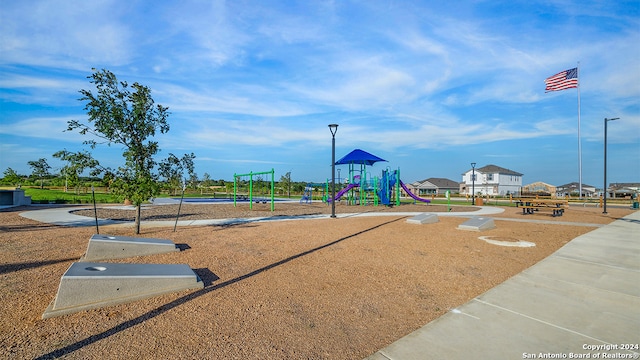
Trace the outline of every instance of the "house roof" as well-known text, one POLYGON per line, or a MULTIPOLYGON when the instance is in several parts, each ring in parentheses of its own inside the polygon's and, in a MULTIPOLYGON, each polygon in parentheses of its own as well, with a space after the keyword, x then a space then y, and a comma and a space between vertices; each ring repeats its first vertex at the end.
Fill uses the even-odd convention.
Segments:
MULTIPOLYGON (((558 191, 559 190, 564 189, 575 189, 579 188, 579 183, 577 182, 573 182, 566 184, 557 186, 558 191)), ((583 183, 582 184, 582 188, 593 188, 595 189, 597 187, 583 183)))
POLYGON ((615 189, 622 188, 636 189, 640 188, 640 183, 611 183, 608 185, 612 188, 617 188, 615 189))
POLYGON ((367 152, 360 149, 355 149, 337 161, 336 160, 336 165, 351 164, 355 164, 372 165, 376 162, 383 161, 387 161, 367 152))
POLYGON ((420 180, 422 181, 417 181, 411 184, 413 187, 423 189, 433 189, 437 188, 437 186, 427 180, 420 180))
POLYGON ((430 178, 425 181, 427 181, 433 184, 439 188, 453 188, 458 189, 459 187, 459 183, 445 178, 430 178))
POLYGON ((445 178, 427 178, 429 179, 420 180, 410 184, 414 187, 424 189, 434 188, 441 189, 459 189, 459 183, 445 178))
POLYGON ((619 194, 623 194, 634 193, 638 191, 632 188, 624 187, 622 188, 614 188, 613 191, 614 193, 619 194))
POLYGON ((515 171, 490 164, 478 169, 480 171, 484 173, 497 173, 501 174, 508 175, 522 176, 523 174, 520 173, 515 171))
MULTIPOLYGON (((523 176, 523 174, 509 169, 504 168, 491 164, 485 166, 480 168, 476 168, 475 170, 482 173, 496 173, 506 175, 523 176)), ((472 171, 474 169, 471 169, 466 172, 472 171)), ((465 173, 461 174, 464 175, 465 173)))
POLYGON ((555 186, 544 182, 538 181, 539 182, 535 182, 525 185, 523 185, 523 187, 538 186, 557 187, 555 186))

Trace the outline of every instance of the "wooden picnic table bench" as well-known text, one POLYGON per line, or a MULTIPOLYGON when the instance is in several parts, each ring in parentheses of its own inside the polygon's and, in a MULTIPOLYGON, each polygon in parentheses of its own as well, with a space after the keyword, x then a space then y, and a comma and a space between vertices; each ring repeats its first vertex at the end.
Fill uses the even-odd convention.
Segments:
POLYGON ((568 200, 548 199, 519 199, 516 203, 516 207, 521 207, 523 210, 523 215, 529 214, 533 214, 538 211, 542 209, 550 209, 552 212, 552 216, 562 216, 566 208, 568 208, 568 200))

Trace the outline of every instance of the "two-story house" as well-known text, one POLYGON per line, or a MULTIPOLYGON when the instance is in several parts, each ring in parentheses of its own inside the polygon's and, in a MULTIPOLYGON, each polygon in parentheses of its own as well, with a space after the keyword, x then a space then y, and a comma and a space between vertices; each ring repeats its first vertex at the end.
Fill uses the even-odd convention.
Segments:
POLYGON ((460 185, 460 193, 470 195, 474 190, 476 195, 498 195, 505 196, 510 194, 515 195, 519 195, 522 185, 522 174, 512 170, 503 168, 495 165, 487 165, 483 167, 469 170, 462 174, 463 179, 460 185))

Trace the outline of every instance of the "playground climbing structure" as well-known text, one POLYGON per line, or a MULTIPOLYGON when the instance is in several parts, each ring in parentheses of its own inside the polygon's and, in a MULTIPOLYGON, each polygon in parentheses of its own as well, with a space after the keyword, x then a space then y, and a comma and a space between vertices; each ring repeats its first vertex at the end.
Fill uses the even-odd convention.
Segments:
MULTIPOLYGON (((387 206, 400 205, 401 189, 410 197, 416 201, 427 203, 431 200, 422 198, 412 193, 408 187, 400 180, 400 169, 395 170, 385 169, 380 177, 372 176, 370 172, 367 172, 367 165, 371 166, 377 162, 387 161, 360 149, 356 149, 351 152, 336 162, 336 165, 349 165, 347 182, 347 186, 339 190, 336 194, 335 198, 327 197, 327 202, 337 201, 346 196, 348 205, 362 205, 371 204, 375 206, 382 204, 387 206)), ((329 180, 327 180, 327 193, 329 188, 329 180)))
POLYGON ((315 188, 322 188, 323 190, 322 200, 327 202, 327 195, 326 195, 328 187, 328 181, 325 185, 325 183, 307 183, 305 187, 304 192, 300 200, 300 203, 311 203, 313 200, 313 193, 315 188))

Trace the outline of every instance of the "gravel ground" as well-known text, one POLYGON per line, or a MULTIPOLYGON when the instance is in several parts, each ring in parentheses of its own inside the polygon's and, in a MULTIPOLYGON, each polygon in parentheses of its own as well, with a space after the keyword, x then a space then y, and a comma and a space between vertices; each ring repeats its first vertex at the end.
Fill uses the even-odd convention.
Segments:
MULTIPOLYGON (((187 263, 204 281, 205 289, 169 294, 139 301, 42 320, 42 313, 55 296, 61 276, 70 265, 82 257, 94 227, 71 228, 40 223, 19 216, 20 212, 35 210, 37 206, 0 210, 0 357, 14 359, 63 357, 70 359, 154 359, 158 358, 217 359, 361 359, 484 292, 541 260, 574 238, 594 229, 583 223, 606 224, 631 212, 627 209, 610 208, 606 216, 597 208, 572 207, 561 217, 553 218, 547 213, 524 216, 514 207, 494 216, 497 228, 479 233, 455 229, 467 218, 441 216, 438 223, 425 225, 408 224, 403 216, 367 217, 252 223, 224 226, 180 227, 174 233, 172 227, 143 226, 141 236, 168 239, 184 248, 180 252, 117 260, 111 262, 146 263, 187 263), (478 239, 480 235, 507 241, 523 240, 536 243, 535 247, 526 248, 497 246, 478 239), (550 223, 522 222, 518 220, 546 220, 550 223)), ((237 208, 226 205, 182 205, 180 219, 275 216, 330 213, 330 207, 318 204, 276 204, 276 211, 271 214, 267 205, 257 204, 251 212, 246 204, 237 208)), ((144 207, 143 214, 147 219, 175 220, 177 205, 144 207)), ((99 210, 98 217, 132 220, 134 212, 116 206, 99 210)), ((134 236, 131 223, 99 228, 102 234, 134 236)), ((403 205, 386 211, 447 211, 443 206, 403 205)), ((386 208, 347 206, 338 204, 337 213, 380 211, 386 208)), ((466 210, 470 207, 455 207, 454 211, 466 210)), ((93 209, 88 209, 86 215, 93 216, 93 209)))

